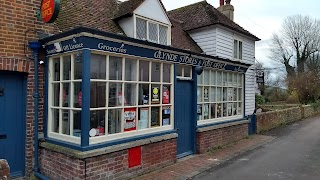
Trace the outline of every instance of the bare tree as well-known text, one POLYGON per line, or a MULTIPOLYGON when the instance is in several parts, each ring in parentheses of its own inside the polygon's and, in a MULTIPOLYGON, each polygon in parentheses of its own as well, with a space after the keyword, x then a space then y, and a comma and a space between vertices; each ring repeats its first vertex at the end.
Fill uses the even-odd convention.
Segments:
POLYGON ((284 65, 286 70, 287 76, 286 80, 290 94, 298 94, 300 102, 307 103, 305 102, 316 101, 320 97, 317 88, 320 88, 320 78, 319 74, 320 68, 320 20, 312 18, 308 16, 295 15, 286 18, 283 23, 280 32, 273 34, 271 47, 270 45, 271 54, 270 58, 284 65))
POLYGON ((274 34, 272 38, 271 51, 271 58, 282 63, 286 67, 287 75, 293 77, 305 71, 305 65, 309 57, 320 50, 320 22, 318 19, 314 19, 308 16, 295 15, 286 18, 283 23, 281 31, 277 34, 274 34))

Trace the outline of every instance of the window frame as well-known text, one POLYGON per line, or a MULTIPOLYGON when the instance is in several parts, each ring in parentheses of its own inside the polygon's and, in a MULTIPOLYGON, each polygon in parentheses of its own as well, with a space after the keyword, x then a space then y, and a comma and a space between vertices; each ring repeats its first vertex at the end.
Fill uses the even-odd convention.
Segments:
POLYGON ((134 19, 134 38, 139 39, 137 36, 137 20, 138 18, 146 21, 146 39, 141 39, 139 40, 144 40, 155 43, 159 44, 164 45, 170 46, 171 44, 171 26, 167 24, 165 24, 161 22, 157 21, 141 16, 135 14, 133 17, 134 19), (157 42, 150 40, 149 31, 149 23, 152 23, 157 25, 157 35, 158 39, 157 42), (166 44, 161 44, 160 35, 160 25, 165 27, 167 28, 166 37, 166 44))
POLYGON ((243 41, 239 39, 235 38, 233 42, 233 59, 238 60, 243 60, 243 41), (236 48, 235 46, 236 43, 236 48), (241 49, 240 47, 241 44, 241 49), (236 49, 236 53, 235 51, 236 49))
MULTIPOLYGON (((239 119, 244 117, 244 74, 230 71, 226 71, 216 70, 206 68, 201 75, 197 75, 197 112, 199 104, 201 107, 201 118, 200 120, 197 113, 197 125, 203 125, 213 123, 239 119), (223 89, 225 88, 227 93, 228 93, 228 89, 233 89, 233 93, 235 92, 234 89, 237 89, 236 93, 237 100, 228 100, 228 94, 226 96, 226 100, 223 100, 224 93, 223 89), (208 104, 208 119, 204 119, 204 105, 208 104), (208 96, 209 101, 204 101, 204 89, 209 89, 208 96), (210 109, 212 104, 216 105, 214 110, 215 114, 214 118, 212 118, 210 109), (209 71, 209 77, 208 82, 210 83, 205 83, 205 79, 204 74, 209 71), (228 114, 228 104, 231 104, 232 114, 230 117, 228 114), (221 104, 221 117, 218 117, 218 104, 221 104), (232 115, 235 103, 237 106, 237 111, 236 115, 232 115), (212 88, 215 88, 214 99, 213 101, 211 95, 212 88), (223 107, 226 103, 226 116, 223 116, 223 107), (218 100, 218 88, 222 89, 221 90, 220 100, 218 100), (231 84, 228 84, 229 80, 228 78, 231 73, 232 79, 231 84), (227 74, 226 84, 223 83, 224 78, 224 74, 227 74), (222 74, 221 75, 221 79, 222 80, 218 81, 218 73, 222 74), (199 102, 199 100, 198 93, 201 93, 201 98, 199 102), (212 73, 216 76, 213 78, 212 73), (200 87, 202 89, 198 92, 200 87), (221 84, 218 83, 221 82, 221 84), (241 97, 238 96, 241 95, 241 97)), ((234 93, 232 96, 234 97, 234 93)))
MULTIPOLYGON (((157 60, 124 55, 104 52, 92 50, 90 55, 96 54, 105 56, 106 66, 106 75, 105 79, 91 79, 91 73, 87 75, 82 74, 82 79, 78 79, 74 80, 74 67, 76 56, 76 52, 61 54, 49 57, 49 72, 54 72, 54 59, 59 57, 60 67, 59 81, 53 81, 54 76, 49 73, 48 80, 48 94, 54 93, 53 84, 56 83, 61 83, 63 73, 62 64, 61 62, 64 56, 71 55, 71 60, 70 81, 70 95, 75 90, 73 82, 83 82, 84 78, 90 78, 90 87, 93 82, 99 82, 106 83, 106 103, 105 107, 92 108, 90 104, 90 115, 92 111, 105 111, 105 120, 104 118, 105 126, 105 134, 100 136, 89 137, 89 145, 108 142, 115 140, 136 136, 144 135, 152 133, 161 132, 174 129, 174 64, 167 62, 157 60), (135 94, 135 105, 129 106, 124 105, 113 107, 109 107, 109 83, 122 83, 122 93, 125 94, 125 85, 129 83, 134 84, 135 94), (113 109, 117 109, 121 110, 121 133, 107 134, 108 130, 108 112, 113 109), (122 62, 122 76, 121 80, 109 80, 109 60, 110 56, 120 57, 122 62), (137 130, 124 132, 124 108, 136 108, 135 120, 137 130), (126 80, 125 71, 126 60, 124 59, 135 60, 136 62, 135 73, 136 77, 134 81, 126 80), (139 105, 139 99, 138 97, 139 89, 138 89, 141 84, 148 84, 149 88, 149 96, 148 104, 139 105), (148 108, 148 128, 144 129, 138 129, 139 125, 139 118, 138 114, 139 108, 148 108), (142 61, 148 62, 149 68, 148 77, 149 75, 149 81, 141 81, 139 78, 139 63, 142 61), (160 63, 160 78, 159 82, 152 82, 152 63, 160 63), (159 103, 155 104, 151 104, 152 85, 158 85, 160 92, 159 103), (151 107, 158 107, 158 117, 159 127, 151 127, 151 107), (170 125, 163 125, 162 115, 165 107, 170 107, 170 125), (170 87, 169 93, 170 102, 167 104, 163 102, 163 90, 164 86, 170 87), (168 79, 171 82, 165 82, 164 77, 164 64, 168 64, 170 75, 168 79)), ((74 110, 82 111, 82 108, 73 108, 73 103, 71 103, 70 107, 60 107, 62 102, 62 93, 61 89, 62 87, 60 84, 59 91, 59 107, 54 107, 52 110, 53 104, 53 97, 49 96, 47 104, 48 106, 48 112, 47 121, 48 127, 47 131, 48 137, 67 142, 78 144, 81 142, 81 136, 77 137, 73 135, 73 131, 70 130, 70 135, 61 134, 61 118, 62 114, 59 112, 59 129, 58 133, 53 131, 53 109, 57 109, 61 112, 65 109, 70 111, 70 121, 74 121, 73 114, 74 110)), ((70 122, 69 129, 74 129, 74 124, 70 122)), ((70 102, 74 102, 74 97, 71 96, 70 102)), ((124 96, 122 96, 122 103, 124 99, 124 96)), ((90 62, 91 64, 92 56, 91 56, 90 62)))
POLYGON ((178 72, 178 67, 179 67, 183 68, 180 70, 182 70, 181 74, 182 72, 181 76, 180 74, 179 76, 177 71, 176 76, 178 79, 187 80, 192 80, 192 66, 190 65, 177 64, 176 67, 178 72), (185 76, 186 67, 189 67, 190 69, 190 73, 189 71, 190 76, 185 76))

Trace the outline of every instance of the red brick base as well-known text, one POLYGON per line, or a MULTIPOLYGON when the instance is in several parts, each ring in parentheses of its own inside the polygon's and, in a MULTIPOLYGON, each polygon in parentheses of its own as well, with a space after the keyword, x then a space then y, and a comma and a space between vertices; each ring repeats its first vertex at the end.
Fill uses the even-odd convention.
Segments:
POLYGON ((131 168, 128 167, 128 149, 123 150, 99 156, 82 159, 73 158, 60 153, 45 149, 41 149, 40 162, 40 169, 41 173, 54 180, 84 179, 90 180, 109 179, 123 179, 137 176, 141 174, 146 173, 159 168, 173 164, 176 162, 176 139, 172 139, 141 146, 141 165, 131 168))
POLYGON ((237 125, 216 129, 210 130, 202 132, 197 132, 197 153, 204 153, 211 149, 216 147, 225 145, 239 140, 244 138, 244 137, 248 135, 248 124, 243 124, 237 125))

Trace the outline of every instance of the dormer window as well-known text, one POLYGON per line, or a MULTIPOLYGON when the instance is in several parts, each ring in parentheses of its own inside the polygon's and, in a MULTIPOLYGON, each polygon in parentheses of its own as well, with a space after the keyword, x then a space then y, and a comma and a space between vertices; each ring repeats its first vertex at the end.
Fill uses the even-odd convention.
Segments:
POLYGON ((236 40, 234 40, 234 59, 237 59, 242 60, 242 41, 236 40))
POLYGON ((166 45, 168 45, 168 26, 164 25, 154 21, 148 20, 143 18, 137 17, 136 20, 136 37, 137 39, 146 40, 155 43, 166 45))

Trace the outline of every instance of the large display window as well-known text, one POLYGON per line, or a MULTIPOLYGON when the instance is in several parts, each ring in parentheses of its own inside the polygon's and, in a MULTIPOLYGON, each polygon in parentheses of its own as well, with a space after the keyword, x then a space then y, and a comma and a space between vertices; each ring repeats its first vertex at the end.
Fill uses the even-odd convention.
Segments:
POLYGON ((99 143, 116 139, 160 131, 169 130, 173 129, 173 64, 144 59, 138 59, 130 57, 124 57, 115 55, 92 53, 90 61, 90 74, 86 75, 82 75, 82 61, 77 52, 73 54, 65 54, 61 56, 49 58, 49 72, 48 127, 48 136, 70 142, 80 143, 81 129, 81 121, 82 99, 82 78, 90 78, 90 111, 90 129, 90 144, 99 143))
POLYGON ((211 123, 217 121, 221 121, 235 119, 243 116, 243 74, 235 72, 229 72, 213 70, 205 69, 202 74, 197 76, 197 80, 198 84, 197 89, 197 116, 198 124, 202 124, 211 123))

